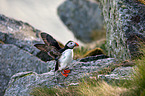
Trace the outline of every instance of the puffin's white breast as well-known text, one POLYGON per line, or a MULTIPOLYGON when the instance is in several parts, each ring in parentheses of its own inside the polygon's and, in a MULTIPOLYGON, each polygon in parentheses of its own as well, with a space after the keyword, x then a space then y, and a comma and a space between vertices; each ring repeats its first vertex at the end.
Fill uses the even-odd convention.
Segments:
POLYGON ((60 63, 59 70, 65 69, 71 62, 73 58, 73 49, 68 49, 64 51, 61 56, 59 60, 59 65, 60 63))

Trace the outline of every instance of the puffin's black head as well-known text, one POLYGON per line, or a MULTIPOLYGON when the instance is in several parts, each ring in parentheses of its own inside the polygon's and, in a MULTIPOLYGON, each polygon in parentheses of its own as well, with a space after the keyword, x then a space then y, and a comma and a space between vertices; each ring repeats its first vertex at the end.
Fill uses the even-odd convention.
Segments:
POLYGON ((78 43, 72 41, 68 41, 65 46, 65 48, 69 49, 73 49, 75 46, 79 46, 78 43))

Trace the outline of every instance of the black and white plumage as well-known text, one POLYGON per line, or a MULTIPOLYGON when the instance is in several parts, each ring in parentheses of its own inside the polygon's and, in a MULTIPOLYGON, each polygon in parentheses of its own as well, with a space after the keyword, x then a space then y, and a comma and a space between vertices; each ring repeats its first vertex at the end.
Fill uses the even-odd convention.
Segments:
POLYGON ((69 73, 71 71, 69 70, 65 70, 68 65, 69 65, 73 58, 73 49, 75 46, 79 46, 78 45, 77 43, 72 41, 68 41, 64 47, 65 48, 61 48, 58 43, 53 37, 48 34, 44 33, 41 33, 41 37, 43 40, 45 44, 35 44, 34 46, 41 50, 42 51, 47 52, 50 56, 56 60, 55 71, 59 70, 60 72, 61 70, 62 75, 66 77, 69 75, 65 73, 69 73), (62 73, 62 71, 63 69, 65 74, 62 73))

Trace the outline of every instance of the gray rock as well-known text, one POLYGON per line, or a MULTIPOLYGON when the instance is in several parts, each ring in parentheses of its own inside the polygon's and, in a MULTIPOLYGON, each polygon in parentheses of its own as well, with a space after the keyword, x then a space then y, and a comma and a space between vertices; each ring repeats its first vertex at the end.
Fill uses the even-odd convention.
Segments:
POLYGON ((143 53, 140 53, 139 51, 140 45, 140 41, 145 41, 145 5, 141 4, 135 0, 99 0, 101 5, 104 17, 106 24, 107 32, 106 37, 107 35, 107 47, 108 55, 114 58, 116 58, 120 60, 126 60, 128 59, 137 57, 143 53))
POLYGON ((14 20, 16 19, 9 18, 5 16, 0 14, 0 40, 4 42, 6 44, 13 44, 22 49, 29 52, 30 53, 34 55, 35 55, 40 51, 32 45, 35 45, 33 44, 39 43, 43 43, 43 41, 39 38, 38 33, 39 35, 40 31, 34 28, 30 25, 27 23, 23 23, 25 22, 14 20))
POLYGON ((50 70, 55 66, 51 64, 54 64, 54 61, 48 62, 46 63, 42 61, 38 58, 32 55, 28 52, 21 49, 14 45, 10 44, 0 44, 0 79, 1 77, 0 82, 0 96, 2 96, 2 95, 4 91, 7 87, 8 81, 10 80, 11 76, 15 74, 15 73, 27 71, 33 71, 38 73, 42 73, 50 71, 50 70))
POLYGON ((36 87, 41 87, 45 86, 49 88, 50 87, 61 86, 59 87, 66 86, 72 84, 77 84, 78 79, 82 78, 82 77, 87 75, 87 73, 93 72, 101 69, 105 67, 107 67, 115 63, 115 60, 113 58, 109 58, 107 59, 102 59, 94 61, 88 62, 83 63, 85 62, 73 61, 71 64, 74 66, 69 66, 69 68, 71 71, 67 77, 62 76, 60 72, 55 72, 54 74, 54 69, 53 69, 49 72, 41 74, 37 74, 37 73, 31 71, 27 72, 24 72, 18 73, 12 76, 7 89, 4 96, 30 96, 29 94, 35 86, 36 87))
POLYGON ((23 21, 18 21, 14 19, 6 17, 6 16, 0 14, 0 41, 4 42, 6 44, 13 44, 22 49, 29 52, 30 53, 37 56, 38 57, 42 60, 45 61, 49 61, 53 59, 47 54, 41 51, 34 47, 34 44, 43 44, 44 42, 40 39, 38 34, 42 31, 36 29, 27 23, 21 22, 23 21))
POLYGON ((88 42, 86 43, 93 41, 95 39, 99 40, 100 38, 101 40, 103 34, 105 37, 105 32, 107 32, 103 30, 103 16, 101 15, 101 11, 98 4, 95 0, 66 0, 65 2, 58 7, 58 14, 60 18, 63 22, 73 33, 76 38, 84 42, 88 42), (94 36, 98 36, 97 38, 94 36))
POLYGON ((111 74, 105 75, 98 75, 98 78, 102 78, 102 79, 110 81, 111 80, 119 80, 126 79, 130 79, 131 76, 133 72, 133 67, 119 67, 115 69, 114 68, 113 72, 109 73, 111 74))

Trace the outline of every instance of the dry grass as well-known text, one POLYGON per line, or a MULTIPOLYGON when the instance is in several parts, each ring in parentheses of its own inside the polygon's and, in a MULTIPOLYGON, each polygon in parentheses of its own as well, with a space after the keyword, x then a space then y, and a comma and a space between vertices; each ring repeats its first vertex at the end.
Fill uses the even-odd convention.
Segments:
POLYGON ((90 79, 85 80, 87 79, 83 80, 84 81, 80 82, 79 86, 70 86, 66 88, 52 88, 54 89, 48 88, 39 88, 41 87, 33 89, 33 93, 32 91, 31 95, 36 96, 129 96, 127 95, 121 95, 128 92, 126 91, 130 90, 129 89, 121 87, 115 86, 110 85, 104 81, 99 81, 92 79, 94 80, 90 79))
POLYGON ((79 92, 78 94, 77 91, 78 93, 76 86, 75 88, 72 86, 70 86, 66 88, 52 88, 42 87, 38 87, 34 88, 30 94, 33 96, 80 96, 79 92))
POLYGON ((104 81, 101 81, 97 82, 93 82, 96 84, 92 85, 88 84, 90 83, 84 83, 80 86, 79 87, 79 91, 80 91, 82 96, 119 96, 128 90, 127 88, 120 87, 116 86, 112 86, 107 83, 104 81))

